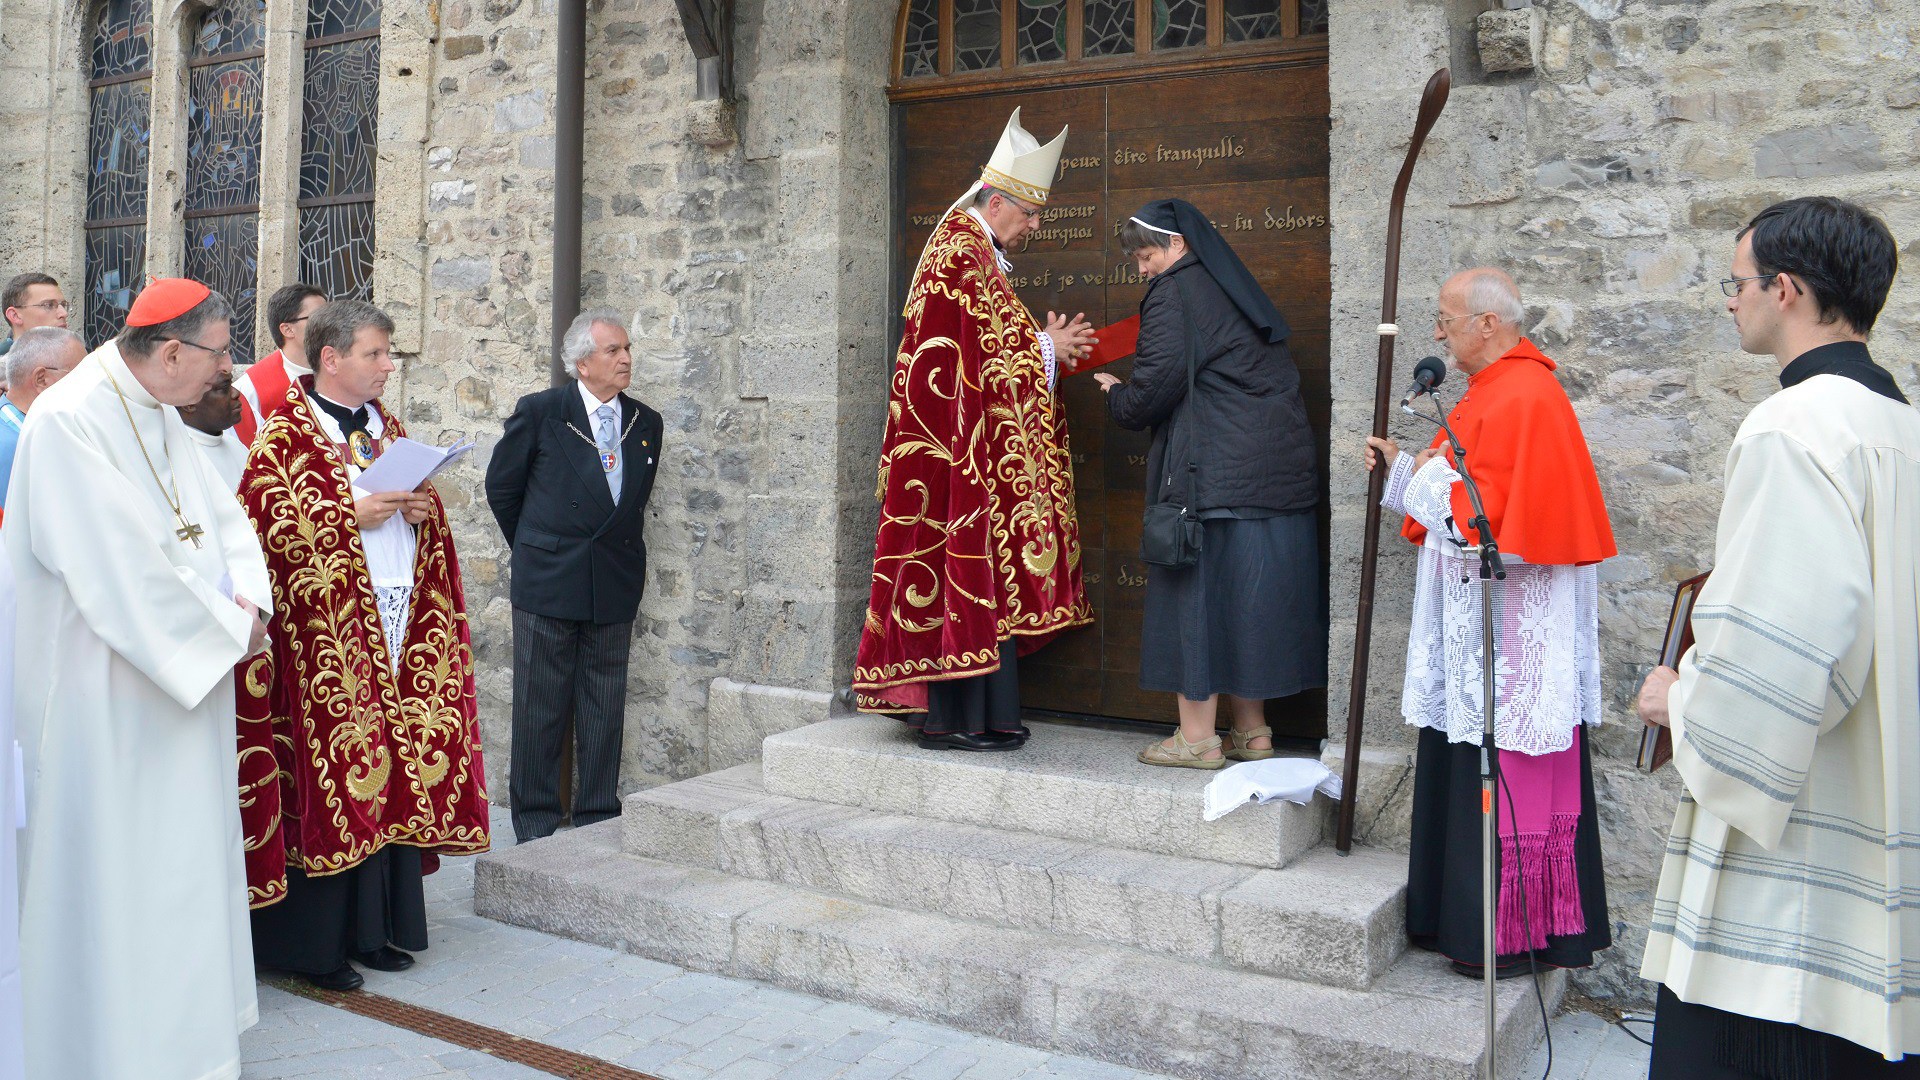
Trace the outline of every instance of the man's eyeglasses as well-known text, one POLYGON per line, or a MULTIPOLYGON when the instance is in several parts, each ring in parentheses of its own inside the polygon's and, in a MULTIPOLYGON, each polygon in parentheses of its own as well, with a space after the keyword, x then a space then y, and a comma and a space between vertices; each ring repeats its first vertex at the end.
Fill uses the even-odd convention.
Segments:
MULTIPOLYGON (((1784 276, 1790 282, 1795 281, 1792 277, 1780 272, 1770 274, 1735 277, 1720 280, 1720 286, 1724 294, 1730 298, 1737 296, 1743 283, 1749 281, 1769 281, 1784 276)), ((1768 285, 1761 285, 1762 289, 1767 289, 1768 285)), ((1796 282, 1794 288, 1798 291, 1798 286, 1796 282)))
POLYGON ((1020 211, 1025 218, 1031 220, 1040 220, 1042 216, 1042 209, 1037 207, 1030 207, 1002 192, 1001 196, 1005 201, 1020 211))
POLYGON ((231 358, 232 354, 231 349, 216 349, 183 339, 167 339, 211 354, 218 358, 231 358))
POLYGON ((1436 329, 1444 331, 1448 323, 1461 319, 1474 318, 1480 315, 1488 314, 1488 312, 1475 313, 1451 316, 1445 316, 1435 315, 1435 321, 1436 329))
POLYGON ((72 303, 62 300, 51 300, 22 306, 44 310, 53 313, 63 313, 68 311, 72 308, 72 303))

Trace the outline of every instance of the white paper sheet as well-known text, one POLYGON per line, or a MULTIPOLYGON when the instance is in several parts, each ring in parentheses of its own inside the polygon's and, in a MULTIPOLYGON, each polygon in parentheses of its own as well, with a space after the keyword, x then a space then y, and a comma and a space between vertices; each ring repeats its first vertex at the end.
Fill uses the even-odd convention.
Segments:
POLYGON ((386 447, 379 458, 353 482, 354 487, 374 494, 401 491, 412 491, 457 461, 475 447, 471 440, 463 440, 445 449, 434 447, 403 436, 386 447))

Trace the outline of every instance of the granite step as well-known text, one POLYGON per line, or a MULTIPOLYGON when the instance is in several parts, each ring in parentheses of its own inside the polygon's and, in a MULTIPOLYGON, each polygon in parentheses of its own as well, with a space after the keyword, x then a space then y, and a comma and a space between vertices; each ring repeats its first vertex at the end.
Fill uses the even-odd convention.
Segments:
POLYGON ((1031 723, 1034 734, 1026 746, 1014 752, 982 753, 920 749, 904 725, 886 717, 859 716, 833 719, 767 738, 763 743, 763 777, 768 794, 909 816, 1077 840, 1108 847, 1269 868, 1283 867, 1322 840, 1330 814, 1324 798, 1305 806, 1282 802, 1246 806, 1212 823, 1202 820, 1203 791, 1213 772, 1143 766, 1134 757, 1150 736, 1049 723, 1031 723))
POLYGON ((1078 937, 1187 959, 1354 989, 1367 988, 1404 950, 1405 856, 1362 850, 1345 859, 1321 847, 1279 870, 1104 847, 1081 841, 904 816, 767 794, 757 765, 747 765, 628 795, 623 805, 624 850, 630 854, 975 922, 1078 937))
MULTIPOLYGON (((622 850, 621 823, 609 821, 481 856, 476 872, 476 908, 482 916, 692 967, 756 980, 1047 1048, 1198 1080, 1268 1080, 1273 1077, 1471 1079, 1480 1075, 1482 1014, 1478 985, 1454 975, 1432 954, 1403 955, 1368 991, 1357 991, 1241 971, 1052 934, 984 926, 628 854, 622 850)), ((1497 1015, 1504 1075, 1515 1076, 1543 1032, 1532 986, 1524 979, 1500 984, 1497 1015)), ((1550 1012, 1564 991, 1564 975, 1555 972, 1543 984, 1550 1012)))

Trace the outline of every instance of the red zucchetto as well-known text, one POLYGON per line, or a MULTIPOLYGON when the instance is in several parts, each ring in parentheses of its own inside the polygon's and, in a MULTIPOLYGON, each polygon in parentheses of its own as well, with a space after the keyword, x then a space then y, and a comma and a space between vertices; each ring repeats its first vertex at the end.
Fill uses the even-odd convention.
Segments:
POLYGON ((182 278, 161 278, 153 281, 140 293, 131 306, 126 321, 126 326, 135 327, 159 325, 184 315, 211 296, 211 287, 199 282, 182 278))

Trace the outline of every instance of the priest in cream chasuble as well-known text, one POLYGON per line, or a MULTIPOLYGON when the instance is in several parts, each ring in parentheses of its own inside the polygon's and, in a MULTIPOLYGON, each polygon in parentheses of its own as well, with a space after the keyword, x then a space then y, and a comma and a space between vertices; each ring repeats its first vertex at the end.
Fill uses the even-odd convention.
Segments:
POLYGON ((981 179, 946 212, 920 256, 905 306, 906 327, 893 370, 879 474, 880 512, 870 598, 852 682, 866 710, 905 713, 927 744, 972 750, 1012 750, 1026 738, 1018 713, 1017 658, 1093 618, 1082 582, 1081 553, 1063 405, 1055 394, 1057 379, 1093 340, 1083 318, 1037 320, 1012 289, 1006 252, 1039 225, 1066 138, 1065 130, 1044 148, 1021 127, 1015 110, 981 179))
POLYGON ((19 444, 2 532, 17 587, 14 711, 25 760, 28 824, 21 837, 21 939, 27 1075, 65 1080, 206 1080, 240 1075, 239 1032, 257 1019, 239 813, 234 797, 235 667, 265 640, 256 611, 273 598, 259 544, 233 495, 194 446, 173 407, 198 400, 229 365, 230 307, 202 284, 165 278, 149 284, 132 305, 125 334, 90 355, 35 403, 19 444))
POLYGON ((404 430, 377 399, 390 371, 391 320, 369 303, 337 300, 311 317, 307 333, 316 368, 289 387, 285 406, 270 417, 251 448, 240 498, 260 535, 277 603, 270 654, 248 671, 241 700, 241 779, 256 957, 262 965, 299 972, 325 988, 347 989, 361 981, 348 959, 385 971, 411 966, 405 950, 427 947, 421 875, 437 865, 437 854, 470 854, 488 847, 488 818, 469 631, 457 561, 444 509, 433 489, 386 494, 362 491, 355 481, 404 430))

